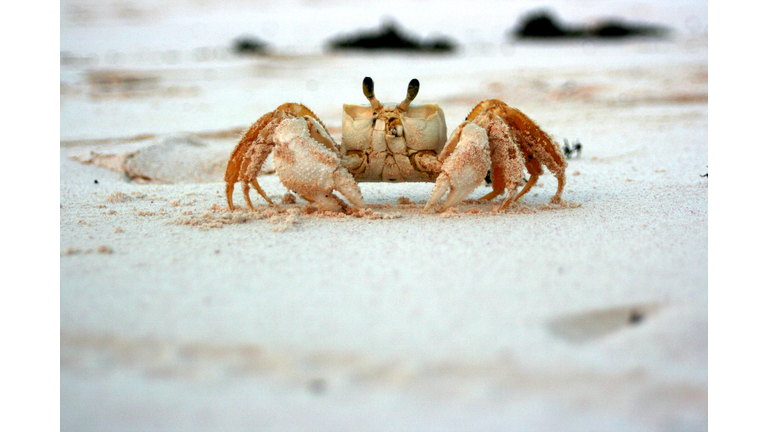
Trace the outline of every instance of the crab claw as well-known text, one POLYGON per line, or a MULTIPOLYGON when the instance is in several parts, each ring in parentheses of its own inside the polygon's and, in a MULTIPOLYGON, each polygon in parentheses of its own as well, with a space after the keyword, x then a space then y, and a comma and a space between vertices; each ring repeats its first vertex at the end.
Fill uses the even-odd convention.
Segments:
POLYGON ((362 194, 352 175, 340 164, 341 160, 334 147, 328 144, 334 141, 313 118, 306 116, 283 120, 275 130, 274 140, 276 144, 273 154, 273 160, 276 172, 282 184, 306 200, 314 203, 322 210, 341 211, 346 206, 342 200, 332 193, 335 188, 356 207, 364 207, 362 194))
POLYGON ((429 200, 423 211, 426 211, 436 205, 450 187, 447 198, 438 211, 442 211, 459 203, 483 182, 491 164, 489 140, 485 129, 471 122, 465 121, 454 131, 438 159, 443 163, 441 172, 437 179, 429 200))

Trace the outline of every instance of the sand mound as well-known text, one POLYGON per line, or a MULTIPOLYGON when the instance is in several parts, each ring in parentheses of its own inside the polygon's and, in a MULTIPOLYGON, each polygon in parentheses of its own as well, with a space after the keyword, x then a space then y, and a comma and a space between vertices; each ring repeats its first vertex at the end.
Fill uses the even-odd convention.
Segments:
POLYGON ((130 179, 140 182, 162 183, 169 184, 206 183, 222 181, 231 149, 226 146, 211 145, 192 135, 173 135, 168 137, 154 138, 136 144, 92 149, 85 154, 71 157, 85 164, 92 164, 123 173, 130 179))

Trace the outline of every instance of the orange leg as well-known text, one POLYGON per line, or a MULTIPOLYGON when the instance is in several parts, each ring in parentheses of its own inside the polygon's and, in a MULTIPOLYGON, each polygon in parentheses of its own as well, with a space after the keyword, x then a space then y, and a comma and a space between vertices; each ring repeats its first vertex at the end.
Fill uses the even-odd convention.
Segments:
POLYGON ((561 203, 561 197, 564 187, 565 183, 565 179, 564 170, 555 174, 558 181, 558 188, 556 194, 552 198, 550 202, 553 204, 557 204, 561 203))
POLYGON ((536 159, 529 157, 528 161, 525 165, 530 175, 530 178, 521 191, 516 195, 510 193, 505 199, 501 207, 502 210, 506 209, 512 202, 516 202, 532 188, 536 183, 542 171, 542 166, 536 159))
POLYGON ((275 112, 270 112, 261 117, 258 121, 253 124, 240 140, 230 156, 225 175, 226 190, 225 188, 228 205, 231 211, 235 210, 232 198, 234 188, 234 184, 241 180, 244 169, 248 167, 250 160, 249 154, 254 143, 258 142, 261 134, 265 127, 272 122, 275 112))
MULTIPOLYGON (((251 147, 243 159, 241 165, 239 179, 242 183, 242 191, 247 204, 250 209, 254 210, 249 194, 250 189, 249 185, 254 187, 258 192, 269 204, 274 204, 263 190, 258 183, 257 178, 262 165, 272 150, 272 146, 262 144, 257 141, 251 147)), ((232 199, 228 195, 228 200, 232 199)))
POLYGON ((238 182, 240 173, 240 168, 244 160, 246 151, 247 151, 249 143, 244 143, 241 139, 241 141, 233 152, 228 163, 225 178, 226 187, 225 189, 227 201, 230 211, 234 211, 233 197, 234 185, 238 182))
MULTIPOLYGON (((559 203, 565 183, 565 170, 567 162, 560 146, 532 120, 520 111, 499 100, 491 99, 479 103, 470 113, 466 119, 483 122, 483 116, 487 113, 492 113, 500 117, 513 133, 514 141, 516 145, 507 147, 512 151, 517 147, 525 153, 527 167, 532 179, 526 184, 524 188, 513 200, 516 201, 531 189, 541 173, 541 165, 546 166, 548 170, 552 172, 558 180, 558 191, 552 198, 551 203, 559 203), (536 161, 535 171, 532 171, 531 161, 536 161)), ((502 206, 504 208, 511 204, 512 200, 508 197, 502 206)), ((510 152, 510 160, 514 160, 514 155, 510 152)))
POLYGON ((515 196, 514 201, 517 201, 521 197, 527 193, 537 181, 539 176, 539 174, 532 174, 530 178, 522 190, 515 196))
POLYGON ((256 178, 254 178, 250 183, 252 187, 254 187, 261 196, 270 204, 274 204, 271 200, 266 194, 260 186, 256 178))
POLYGON ((233 192, 235 183, 231 181, 231 183, 227 181, 226 186, 226 191, 225 189, 228 206, 230 210, 230 211, 234 211, 234 205, 232 199, 233 192))
MULTIPOLYGON (((516 129, 522 132, 519 136, 521 139, 521 147, 525 149, 526 154, 529 160, 533 157, 533 160, 537 162, 538 170, 536 177, 541 173, 541 165, 546 166, 549 171, 553 173, 558 180, 558 190, 551 200, 552 203, 559 203, 565 183, 565 170, 567 163, 561 148, 554 140, 529 118, 524 114, 518 110, 507 106, 504 111, 507 120, 510 124, 514 124, 516 129)), ((514 199, 516 200, 529 190, 529 185, 534 186, 529 182, 521 193, 514 199)), ((530 168, 528 163, 525 164, 533 178, 534 175, 530 168)))
POLYGON ((247 182, 242 182, 242 191, 247 205, 250 210, 255 211, 255 209, 251 201, 249 194, 249 190, 250 190, 249 186, 247 182))
POLYGON ((503 193, 506 187, 504 176, 503 168, 500 166, 493 166, 491 174, 492 184, 493 190, 479 199, 483 200, 492 200, 503 193))
POLYGON ((481 197, 480 200, 489 200, 489 201, 494 199, 498 196, 502 194, 504 191, 504 189, 498 190, 494 189, 489 193, 481 197))
POLYGON ((515 141, 513 132, 503 118, 491 112, 486 112, 475 118, 475 123, 485 128, 489 141, 491 161, 491 175, 493 191, 480 199, 491 200, 507 191, 508 197, 514 196, 521 178, 523 166, 519 150, 515 141))
MULTIPOLYGON (((242 189, 243 193, 246 203, 251 210, 255 211, 255 209, 250 198, 249 192, 250 190, 248 182, 242 181, 242 189)), ((250 185, 254 187, 257 191, 270 205, 274 204, 270 198, 266 194, 255 179, 250 181, 250 185)))

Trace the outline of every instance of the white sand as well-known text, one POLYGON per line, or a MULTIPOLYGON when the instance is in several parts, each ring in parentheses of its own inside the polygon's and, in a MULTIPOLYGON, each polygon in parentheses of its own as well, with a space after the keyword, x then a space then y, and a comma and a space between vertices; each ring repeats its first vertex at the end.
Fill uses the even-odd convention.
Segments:
MULTIPOLYGON (((233 6, 212 11, 193 5, 158 13, 156 19, 115 17, 105 8, 84 22, 67 15, 77 1, 62 1, 60 194, 61 352, 61 430, 507 430, 674 431, 708 429, 708 177, 708 77, 706 3, 650 4, 640 18, 675 25, 688 22, 674 41, 548 45, 530 44, 505 45, 464 22, 455 33, 483 41, 452 57, 320 55, 290 39, 281 49, 302 55, 244 59, 218 52, 216 59, 200 58, 198 48, 226 44, 242 32, 223 27, 229 18, 242 27, 247 20, 233 6), (265 202, 252 191, 259 213, 225 212, 223 167, 238 138, 233 133, 284 101, 308 104, 336 133, 340 130, 342 103, 365 103, 359 84, 364 76, 374 77, 378 99, 400 101, 411 77, 422 81, 417 102, 439 102, 452 130, 478 100, 496 96, 521 109, 558 140, 581 141, 582 155, 568 161, 565 208, 547 208, 557 182, 548 172, 513 211, 494 215, 492 204, 469 201, 447 215, 422 214, 432 184, 360 184, 375 217, 325 217, 306 213, 303 200, 267 215, 265 202), (224 38, 206 45, 180 37, 179 30, 195 28, 194 41, 208 34, 224 38), (194 27, 196 16, 211 19, 209 28, 194 27), (704 24, 699 28, 679 16, 688 14, 704 24)), ((296 6, 298 23, 310 24, 312 13, 330 19, 337 10, 296 6)), ((267 193, 278 201, 286 191, 273 174, 259 177, 267 193)), ((247 16, 268 23, 289 12, 268 8, 247 16)), ((506 20, 494 16, 489 28, 513 26, 519 10, 513 9, 506 20)), ((442 11, 424 22, 425 29, 450 19, 451 11, 442 11)), ((604 16, 596 11, 567 17, 574 20, 604 16)), ((484 185, 469 197, 475 199, 490 191, 484 185)), ((315 29, 311 40, 323 40, 325 30, 315 29)), ((235 203, 245 205, 238 186, 235 203)))

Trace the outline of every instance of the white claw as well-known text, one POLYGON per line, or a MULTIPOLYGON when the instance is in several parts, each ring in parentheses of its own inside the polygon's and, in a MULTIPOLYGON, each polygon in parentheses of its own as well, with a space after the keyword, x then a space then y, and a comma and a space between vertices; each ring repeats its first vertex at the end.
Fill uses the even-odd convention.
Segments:
POLYGON ((339 156, 328 148, 327 144, 321 144, 311 137, 306 118, 292 118, 284 120, 275 130, 274 139, 276 144, 273 154, 275 170, 282 184, 302 197, 313 202, 322 210, 340 211, 343 204, 333 193, 334 188, 342 193, 354 206, 363 207, 364 202, 359 188, 347 170, 341 166, 339 156))
POLYGON ((361 191, 354 178, 344 167, 340 166, 333 174, 334 182, 334 188, 350 201, 350 203, 357 207, 361 208, 365 207, 361 191))
POLYGON ((445 173, 441 173, 436 180, 435 185, 431 194, 429 200, 424 209, 424 211, 430 210, 442 197, 450 187, 450 181, 445 173))
POLYGON ((453 133, 461 133, 458 142, 444 161, 441 174, 439 175, 429 200, 424 210, 428 210, 437 204, 450 186, 450 191, 440 210, 441 211, 454 206, 459 203, 483 182, 491 164, 490 149, 488 137, 484 129, 470 122, 466 122, 459 126, 461 130, 453 133))

